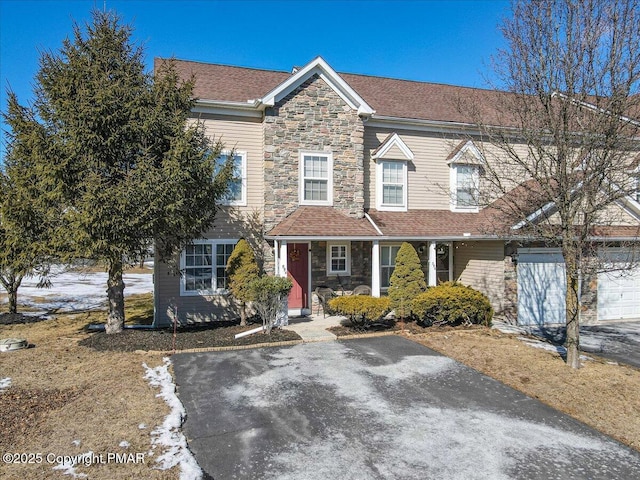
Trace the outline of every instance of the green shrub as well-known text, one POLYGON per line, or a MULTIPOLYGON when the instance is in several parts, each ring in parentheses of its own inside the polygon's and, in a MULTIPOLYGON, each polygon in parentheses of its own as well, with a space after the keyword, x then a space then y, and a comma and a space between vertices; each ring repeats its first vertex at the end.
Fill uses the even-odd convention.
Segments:
POLYGON ((353 326, 366 328, 379 321, 390 311, 390 299, 387 297, 374 297, 366 295, 352 295, 350 296, 342 296, 334 298, 329 301, 329 307, 337 313, 348 317, 353 326))
POLYGON ((234 248, 228 260, 226 267, 226 271, 228 275, 229 281, 228 285, 232 295, 240 303, 241 326, 246 326, 247 322, 247 314, 246 309, 248 302, 253 301, 253 291, 250 284, 259 277, 259 270, 253 250, 249 244, 245 239, 240 239, 234 248))
POLYGON ((390 285, 388 290, 388 294, 391 301, 391 308, 394 310, 396 318, 407 318, 412 316, 412 312, 411 303, 414 298, 426 290, 426 283, 419 257, 414 247, 409 242, 404 242, 401 246, 396 256, 395 263, 395 267, 390 278, 390 285))
POLYGON ((282 310, 284 305, 284 301, 287 297, 293 285, 290 279, 282 277, 278 277, 266 275, 251 282, 250 285, 252 292, 254 302, 253 304, 263 322, 263 326, 266 332, 270 333, 272 328, 276 323, 279 314, 282 310))
POLYGON ((415 298, 412 303, 412 310, 418 317, 419 324, 428 325, 441 325, 480 324, 490 326, 493 315, 493 310, 488 298, 482 293, 470 287, 454 282, 446 282, 429 289, 415 298))

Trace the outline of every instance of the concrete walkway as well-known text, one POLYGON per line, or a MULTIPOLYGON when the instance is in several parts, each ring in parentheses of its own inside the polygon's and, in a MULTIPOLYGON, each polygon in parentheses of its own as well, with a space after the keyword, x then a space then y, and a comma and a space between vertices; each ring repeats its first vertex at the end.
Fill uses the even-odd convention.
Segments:
POLYGON ((335 326, 340 326, 340 321, 345 317, 335 316, 327 316, 326 318, 321 314, 304 317, 293 317, 289 318, 289 325, 282 328, 296 332, 301 337, 304 342, 315 342, 336 340, 337 336, 325 329, 335 326))

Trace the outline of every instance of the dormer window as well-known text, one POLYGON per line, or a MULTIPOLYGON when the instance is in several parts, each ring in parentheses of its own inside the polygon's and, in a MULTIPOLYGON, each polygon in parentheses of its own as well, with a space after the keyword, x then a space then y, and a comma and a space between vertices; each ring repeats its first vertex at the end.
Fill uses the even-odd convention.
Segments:
POLYGON ((407 163, 404 161, 398 161, 380 160, 377 167, 379 180, 378 185, 379 192, 377 196, 379 200, 377 206, 379 210, 406 210, 407 198, 407 163))
POLYGON ((448 163, 450 167, 450 205, 452 211, 475 212, 479 212, 480 180, 484 160, 478 148, 469 140, 458 145, 451 154, 448 159, 448 163))
POLYGON ((453 199, 455 209, 478 209, 479 181, 479 166, 472 165, 459 164, 452 166, 452 175, 456 178, 451 182, 454 186, 453 199))
POLYGON ((331 153, 318 152, 308 153, 301 153, 300 164, 300 204, 305 205, 324 205, 328 206, 332 205, 333 175, 333 159, 331 153))
POLYGON ((383 211, 407 211, 408 207, 408 162, 413 161, 413 153, 396 132, 388 136, 372 154, 372 159, 376 161, 376 209, 383 211))

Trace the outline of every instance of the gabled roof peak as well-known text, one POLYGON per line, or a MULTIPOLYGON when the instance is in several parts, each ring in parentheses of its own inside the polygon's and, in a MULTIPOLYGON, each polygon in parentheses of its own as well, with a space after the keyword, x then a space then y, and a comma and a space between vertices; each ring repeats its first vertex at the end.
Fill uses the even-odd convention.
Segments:
MULTIPOLYGON (((414 160, 414 154, 396 132, 391 132, 385 139, 372 153, 371 157, 373 160, 386 158, 387 154, 393 150, 395 146, 400 153, 394 157, 403 156, 405 160, 414 160)), ((402 160, 402 158, 392 158, 395 160, 402 160)))
POLYGON ((359 115, 368 116, 373 114, 374 110, 322 57, 318 56, 302 68, 298 69, 294 69, 294 73, 287 79, 278 85, 259 100, 264 106, 272 106, 286 96, 311 77, 317 75, 325 81, 349 106, 357 111, 359 115))
POLYGON ((447 162, 449 165, 458 164, 475 164, 480 165, 484 164, 484 158, 481 152, 472 140, 462 140, 456 147, 447 158, 447 162))

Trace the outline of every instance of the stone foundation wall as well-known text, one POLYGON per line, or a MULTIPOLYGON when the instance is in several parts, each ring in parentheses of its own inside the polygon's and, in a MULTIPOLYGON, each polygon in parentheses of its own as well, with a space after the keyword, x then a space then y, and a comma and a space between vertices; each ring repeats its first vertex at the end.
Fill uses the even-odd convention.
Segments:
POLYGON ((592 324, 597 322, 597 274, 592 274, 587 276, 582 279, 580 295, 581 304, 580 311, 580 324, 592 324))
POLYGON ((513 260, 512 255, 517 252, 517 246, 513 245, 508 245, 505 247, 504 270, 504 278, 505 282, 504 301, 502 312, 496 312, 496 317, 515 325, 517 322, 517 307, 518 303, 517 294, 517 264, 513 260))

